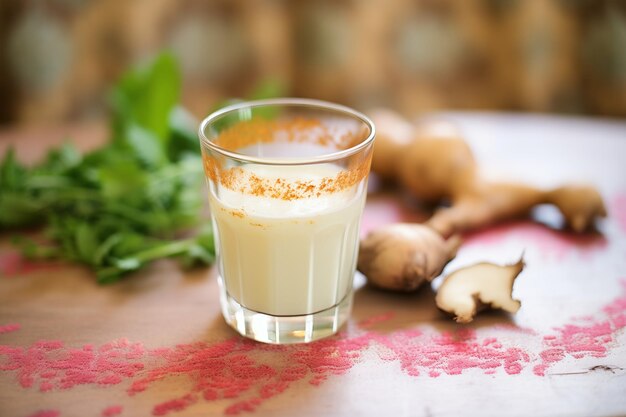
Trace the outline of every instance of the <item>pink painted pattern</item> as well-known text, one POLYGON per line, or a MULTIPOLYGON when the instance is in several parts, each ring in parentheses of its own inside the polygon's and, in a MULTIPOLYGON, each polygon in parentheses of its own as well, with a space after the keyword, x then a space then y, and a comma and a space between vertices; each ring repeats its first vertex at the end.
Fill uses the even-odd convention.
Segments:
POLYGON ((599 252, 607 246, 607 240, 600 234, 576 234, 552 229, 546 226, 529 221, 518 221, 498 225, 476 232, 470 233, 465 236, 464 247, 501 245, 505 242, 520 242, 529 248, 536 248, 544 258, 550 258, 559 261, 573 255, 588 258, 599 252))
MULTIPOLYGON (((482 336, 479 331, 467 328, 444 332, 425 327, 406 329, 388 333, 378 332, 374 328, 377 324, 394 319, 394 314, 389 312, 364 320, 335 337, 304 345, 280 346, 260 344, 238 337, 214 343, 200 342, 146 350, 142 344, 124 340, 107 343, 99 347, 88 345, 78 348, 66 347, 62 341, 38 341, 27 347, 0 345, 0 371, 13 372, 19 385, 25 388, 37 387, 42 392, 67 389, 80 385, 97 385, 105 389, 127 381, 127 394, 136 397, 150 390, 157 382, 171 378, 186 378, 189 382, 188 393, 153 404, 151 412, 156 416, 165 415, 187 409, 200 402, 225 401, 224 413, 231 415, 254 411, 266 401, 283 393, 299 381, 318 386, 332 377, 344 375, 362 360, 364 353, 371 348, 382 361, 398 363, 402 372, 415 377, 449 375, 460 375, 471 369, 486 374, 519 374, 528 368, 537 376, 546 375, 550 367, 564 360, 575 360, 586 357, 604 357, 609 351, 617 333, 626 328, 626 281, 623 281, 621 295, 592 317, 580 318, 544 336, 528 330, 507 326, 500 329, 528 342, 541 336, 542 349, 537 354, 506 337, 482 336)), ((121 414, 122 406, 112 406, 101 412, 104 417, 121 414)))

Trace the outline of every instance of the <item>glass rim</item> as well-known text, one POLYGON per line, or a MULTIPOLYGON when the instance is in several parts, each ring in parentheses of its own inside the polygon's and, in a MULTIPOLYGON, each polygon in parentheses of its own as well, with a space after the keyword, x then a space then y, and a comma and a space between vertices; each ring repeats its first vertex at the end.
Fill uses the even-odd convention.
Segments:
POLYGON ((322 163, 336 161, 355 154, 368 146, 374 139, 376 131, 375 126, 371 119, 360 112, 346 106, 322 100, 299 98, 274 98, 269 99, 246 101, 221 108, 203 119, 198 128, 198 134, 200 142, 221 155, 243 162, 271 165, 294 165, 322 163), (206 136, 205 131, 206 127, 217 119, 231 112, 247 108, 261 107, 262 106, 283 106, 306 107, 322 110, 334 111, 358 120, 365 124, 370 131, 367 137, 357 144, 349 148, 321 155, 309 157, 283 158, 268 158, 251 156, 228 150, 216 144, 206 136))

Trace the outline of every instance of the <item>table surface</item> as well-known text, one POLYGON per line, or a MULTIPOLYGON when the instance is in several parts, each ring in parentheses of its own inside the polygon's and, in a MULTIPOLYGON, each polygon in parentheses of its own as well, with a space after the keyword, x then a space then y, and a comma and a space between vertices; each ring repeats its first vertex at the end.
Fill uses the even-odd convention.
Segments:
MULTIPOLYGON (((508 416, 626 416, 626 154, 626 121, 483 113, 449 113, 444 116, 457 122, 470 142, 486 177, 520 179, 545 187, 579 180, 597 185, 606 201, 610 216, 599 224, 599 233, 578 237, 549 228, 559 224, 559 215, 550 208, 540 208, 535 214, 542 224, 519 220, 468 235, 457 257, 446 268, 446 273, 476 261, 515 262, 523 251, 527 266, 515 283, 514 296, 523 302, 518 314, 486 313, 468 325, 457 325, 435 308, 432 288, 425 288, 413 294, 395 294, 371 289, 357 276, 354 309, 349 322, 336 337, 307 345, 271 346, 244 340, 227 327, 220 314, 214 268, 184 272, 171 262, 162 261, 122 283, 99 287, 88 271, 75 265, 31 265, 12 251, 5 237, 0 244, 0 417, 199 415, 236 414, 267 416, 369 415, 422 416, 489 415, 508 416)), ((364 214, 362 232, 395 221, 420 221, 425 219, 412 202, 388 191, 377 191, 374 182, 364 214)), ((66 134, 63 130, 0 133, 0 155, 13 142, 25 160, 34 160, 66 134)), ((100 127, 76 129, 71 134, 85 149, 102 142, 107 133, 100 127)))

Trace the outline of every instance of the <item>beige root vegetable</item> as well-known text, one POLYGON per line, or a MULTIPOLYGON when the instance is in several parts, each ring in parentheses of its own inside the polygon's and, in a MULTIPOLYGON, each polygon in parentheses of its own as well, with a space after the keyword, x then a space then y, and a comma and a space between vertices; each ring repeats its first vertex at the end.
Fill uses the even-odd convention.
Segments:
POLYGON ((460 242, 459 236, 455 236, 447 240, 443 239, 441 235, 424 225, 416 224, 400 223, 381 228, 369 234, 361 243, 358 264, 358 268, 368 279, 369 283, 380 288, 401 291, 412 291, 416 289, 424 282, 429 282, 441 273, 444 267, 455 255, 460 242))
MULTIPOLYGON (((565 225, 579 233, 592 227, 596 219, 606 216, 605 206, 599 193, 593 187, 569 185, 551 190, 545 190, 517 183, 488 182, 481 178, 472 151, 453 124, 438 122, 429 122, 415 126, 390 110, 374 110, 369 113, 378 129, 371 169, 386 180, 394 180, 422 201, 434 204, 446 203, 450 205, 438 209, 425 225, 392 225, 373 232, 362 241, 357 266, 374 286, 390 290, 411 291, 440 274, 446 264, 453 258, 460 243, 457 233, 486 226, 504 220, 528 215, 534 206, 541 204, 554 204, 562 213, 565 225)), ((487 299, 476 307, 486 304, 496 305, 512 311, 519 307, 518 303, 490 303, 487 299)), ((460 274, 478 285, 484 282, 478 274, 460 274)), ((454 297, 451 305, 449 301, 443 304, 449 311, 455 305, 454 297)), ((458 313, 459 321, 469 320, 467 315, 458 313)), ((488 267, 478 264, 479 271, 488 267)))
POLYGON ((524 267, 524 263, 521 258, 516 264, 503 266, 489 263, 481 263, 469 266, 455 271, 446 277, 443 283, 438 290, 435 301, 438 308, 455 316, 455 320, 460 323, 469 323, 480 310, 488 307, 514 313, 518 311, 521 305, 519 301, 512 298, 513 283, 524 267))
POLYGON ((526 216, 530 213, 532 208, 540 204, 552 204, 557 207, 562 214, 567 227, 577 232, 584 232, 592 227, 596 218, 606 217, 606 211, 600 195, 594 188, 586 186, 566 186, 553 190, 542 190, 520 184, 492 183, 494 184, 478 184, 472 191, 453 200, 453 206, 439 209, 428 222, 431 227, 444 235, 478 228, 504 220, 526 216))
POLYGON ((414 126, 391 110, 381 109, 376 111, 376 125, 380 124, 384 127, 383 131, 377 130, 374 145, 374 150, 371 168, 380 176, 386 179, 393 179, 396 175, 396 167, 400 153, 413 139, 414 126))
POLYGON ((552 190, 545 190, 517 183, 492 183, 484 181, 480 176, 470 149, 454 126, 441 122, 430 122, 413 128, 412 139, 407 140, 408 122, 388 110, 370 112, 377 127, 377 136, 371 169, 389 179, 394 178, 420 200, 432 203, 449 202, 451 206, 437 211, 427 224, 445 236, 464 231, 479 228, 499 221, 528 215, 533 207, 539 204, 553 204, 561 211, 567 226, 577 232, 582 232, 592 227, 597 218, 606 216, 606 210, 598 192, 592 187, 575 185, 562 187, 552 190))

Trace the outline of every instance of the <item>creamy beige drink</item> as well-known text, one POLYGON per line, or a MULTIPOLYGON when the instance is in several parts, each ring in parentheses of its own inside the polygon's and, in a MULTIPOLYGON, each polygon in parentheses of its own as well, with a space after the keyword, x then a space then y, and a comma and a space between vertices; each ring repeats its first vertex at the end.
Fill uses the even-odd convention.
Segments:
MULTIPOLYGON (((359 221, 365 198, 365 192, 359 192, 365 180, 349 188, 336 192, 291 199, 274 198, 221 188, 218 199, 213 189, 210 194, 211 209, 219 241, 218 246, 222 260, 220 271, 228 294, 247 309, 267 314, 285 316, 310 314, 330 308, 343 300, 351 289, 357 254, 359 221)), ((318 187, 326 180, 337 177, 341 170, 337 165, 325 163, 305 166, 278 166, 251 164, 242 167, 238 175, 245 181, 252 177, 271 184, 279 181, 288 188, 295 189, 302 178, 306 178, 308 186, 318 187)))
POLYGON ((375 130, 368 117, 344 106, 307 99, 284 98, 236 104, 213 113, 202 122, 199 130, 217 253, 216 262, 219 274, 220 305, 226 322, 241 335, 266 343, 299 343, 312 341, 335 334, 348 319, 352 304, 352 287, 357 261, 360 216, 364 205, 375 130))

